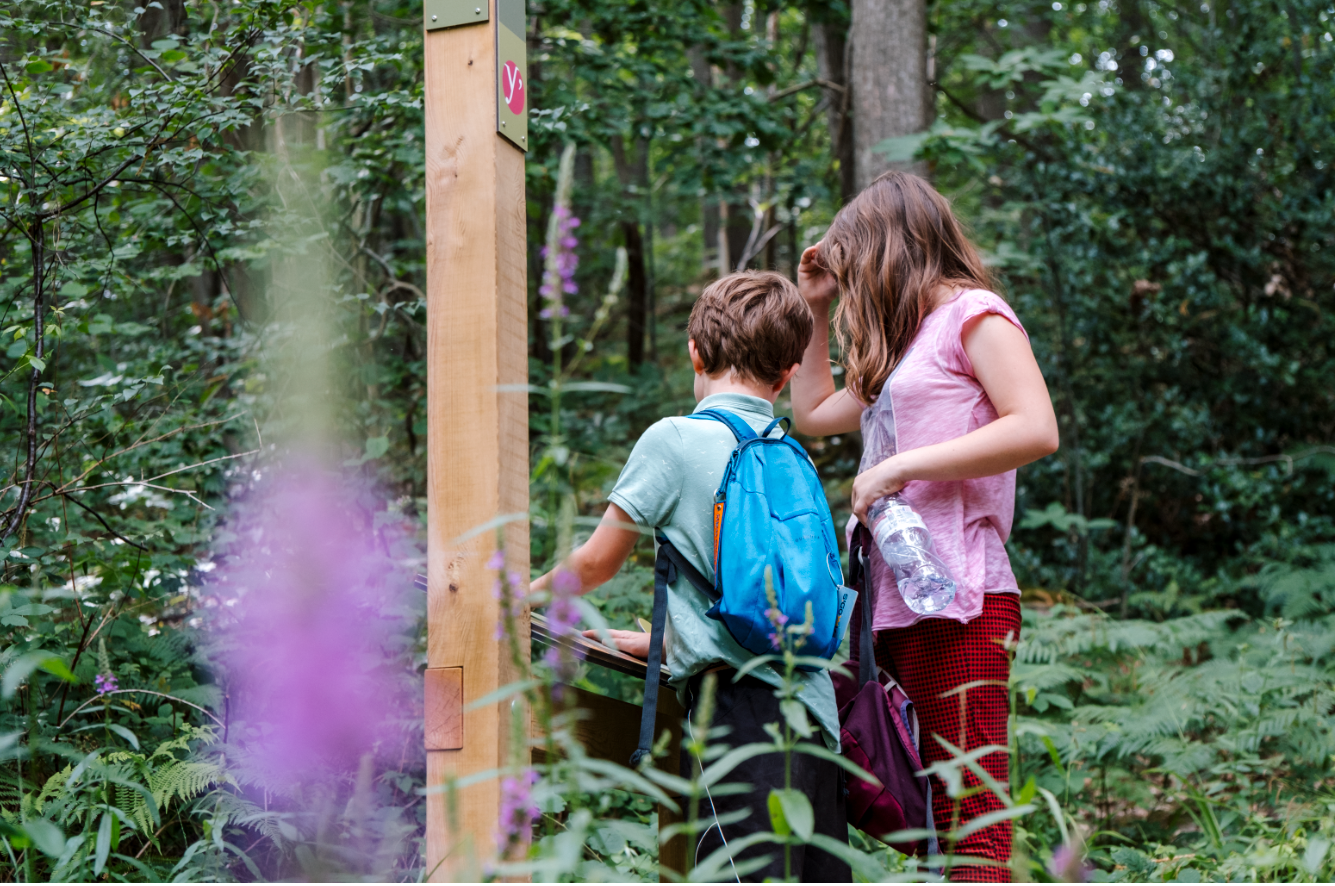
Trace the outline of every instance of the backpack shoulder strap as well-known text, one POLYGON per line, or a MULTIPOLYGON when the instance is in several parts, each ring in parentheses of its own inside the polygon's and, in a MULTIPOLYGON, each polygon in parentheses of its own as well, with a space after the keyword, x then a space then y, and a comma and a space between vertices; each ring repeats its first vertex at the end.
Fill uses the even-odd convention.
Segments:
POLYGON ((783 424, 783 434, 786 438, 790 433, 792 422, 791 418, 787 416, 779 416, 772 420, 758 436, 768 437, 775 427, 783 424))
POLYGON ((684 576, 698 589, 712 600, 718 600, 718 595, 712 585, 666 538, 660 534, 657 538, 659 544, 654 567, 654 596, 650 636, 650 645, 647 663, 640 731, 638 745, 630 760, 631 768, 638 768, 642 760, 650 756, 652 750, 662 661, 662 649, 667 607, 667 586, 677 580, 678 574, 684 576))
POLYGON ((876 679, 877 666, 875 661, 873 619, 874 596, 871 579, 864 550, 865 534, 860 524, 854 531, 850 548, 850 584, 860 590, 859 598, 856 605, 860 608, 861 621, 859 633, 859 688, 876 679))
POLYGON ((715 409, 710 409, 699 412, 691 413, 688 418, 700 420, 711 420, 720 422, 728 426, 739 443, 756 438, 757 434, 746 422, 734 415, 723 410, 715 409))

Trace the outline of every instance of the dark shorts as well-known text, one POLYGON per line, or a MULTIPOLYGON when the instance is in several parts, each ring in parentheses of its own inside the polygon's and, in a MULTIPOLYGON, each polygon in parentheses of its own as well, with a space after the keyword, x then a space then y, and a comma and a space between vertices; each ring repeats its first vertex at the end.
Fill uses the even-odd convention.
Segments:
MULTIPOLYGON (((701 822, 712 822, 715 816, 741 809, 750 809, 750 815, 723 828, 713 825, 698 838, 692 854, 697 864, 729 841, 735 841, 751 833, 772 831, 767 805, 770 789, 785 787, 784 756, 778 753, 759 756, 742 763, 725 778, 727 783, 750 785, 746 792, 702 798, 699 814, 701 822)), ((730 726, 730 732, 721 740, 734 747, 753 742, 773 742, 764 729, 765 724, 783 722, 773 687, 748 676, 734 684, 732 670, 718 673, 713 726, 730 726)), ((791 786, 806 794, 813 808, 816 832, 847 843, 847 824, 843 770, 830 761, 802 754, 792 755, 791 786)), ((845 862, 814 846, 791 847, 791 875, 801 882, 851 882, 851 869, 845 862)), ((746 882, 784 879, 784 848, 775 844, 762 843, 740 851, 733 860, 770 856, 769 864, 740 878, 746 882)), ((702 675, 690 681, 691 713, 693 718, 702 675)), ((683 760, 683 774, 690 772, 690 760, 683 760)), ((726 867, 724 878, 730 882, 735 879, 726 867)))

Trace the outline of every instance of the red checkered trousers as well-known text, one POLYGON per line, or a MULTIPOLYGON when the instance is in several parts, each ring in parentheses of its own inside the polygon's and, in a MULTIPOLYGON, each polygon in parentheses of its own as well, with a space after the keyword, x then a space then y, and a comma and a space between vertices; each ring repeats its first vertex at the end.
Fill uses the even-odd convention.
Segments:
MULTIPOLYGON (((894 674, 913 702, 919 721, 921 754, 926 766, 949 758, 953 755, 932 736, 937 734, 965 752, 986 745, 1008 745, 1008 697, 1009 655, 1005 646, 1007 636, 1013 644, 1019 637, 1021 622, 1019 595, 1010 593, 988 593, 980 616, 966 625, 950 619, 926 618, 909 627, 879 631, 875 639, 877 664, 894 674), (955 693, 961 686, 986 682, 955 693)), ((950 870, 951 881, 986 882, 1009 882, 1013 827, 1008 820, 982 829, 954 843, 954 854, 986 858, 1008 866, 955 866, 950 870)), ((1005 808, 999 798, 986 788, 959 801, 948 796, 942 781, 932 776, 934 819, 939 835, 982 815, 1005 808)), ((982 757, 981 767, 1002 785, 1008 781, 1008 756, 998 752, 982 757)), ((965 787, 982 785, 977 776, 966 769, 965 787)), ((942 852, 949 848, 942 839, 942 852)))

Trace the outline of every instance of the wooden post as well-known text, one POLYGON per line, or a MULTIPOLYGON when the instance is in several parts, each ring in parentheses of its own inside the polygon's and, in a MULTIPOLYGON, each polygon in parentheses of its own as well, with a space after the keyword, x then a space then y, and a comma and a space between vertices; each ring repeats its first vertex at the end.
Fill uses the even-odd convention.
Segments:
MULTIPOLYGON (((528 430, 526 393, 500 387, 525 383, 527 374, 526 220, 523 143, 527 132, 514 118, 526 118, 523 96, 524 57, 503 32, 524 21, 523 0, 427 0, 425 12, 426 209, 428 324, 428 575, 427 786, 440 787, 450 774, 464 775, 505 766, 510 760, 512 714, 510 703, 466 711, 466 705, 515 679, 507 646, 494 638, 500 614, 493 592, 494 574, 485 566, 497 543, 494 528, 461 538, 504 515, 524 515, 503 525, 507 568, 528 577, 528 430)), ((480 872, 472 864, 492 858, 500 803, 499 778, 459 790, 454 810, 448 810, 444 793, 429 794, 427 812, 427 868, 429 880, 476 879, 480 872)), ((519 626, 523 655, 529 654, 527 613, 519 626)))
MULTIPOLYGON (((425 681, 425 730, 428 788, 440 788, 449 778, 499 769, 512 762, 515 723, 525 739, 531 727, 521 699, 467 711, 468 704, 517 679, 507 644, 495 640, 501 614, 487 563, 496 549, 496 526, 503 527, 506 568, 528 578, 528 520, 527 321, 526 213, 523 150, 527 144, 524 0, 425 0, 426 201, 428 329, 428 668, 425 681)), ((480 864, 493 858, 500 807, 500 778, 489 778, 453 794, 427 794, 427 879, 435 881, 480 879, 480 864)), ((578 691, 579 706, 589 712, 576 733, 593 755, 626 762, 638 739, 639 709, 622 702, 578 691)), ((675 730, 677 748, 682 714, 671 692, 660 695, 660 727, 675 730)), ((659 853, 665 869, 685 870, 687 842, 680 836, 659 853)), ((529 655, 530 627, 526 611, 515 625, 523 658, 529 655)), ((676 820, 662 809, 661 827, 676 820)))

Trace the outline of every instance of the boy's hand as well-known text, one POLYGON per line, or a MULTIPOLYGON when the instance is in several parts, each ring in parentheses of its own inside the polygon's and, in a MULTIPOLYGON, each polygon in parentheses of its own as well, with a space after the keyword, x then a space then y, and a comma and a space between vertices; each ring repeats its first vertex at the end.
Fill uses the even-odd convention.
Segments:
MULTIPOLYGON (((647 660, 650 646, 650 634, 643 632, 620 630, 609 630, 605 632, 615 643, 615 648, 625 654, 641 660, 647 660)), ((602 642, 601 632, 597 630, 586 630, 582 633, 587 639, 602 642)))
POLYGON ((813 305, 827 305, 838 296, 838 286, 834 276, 823 262, 821 254, 822 241, 804 250, 798 269, 798 287, 803 298, 813 305))

